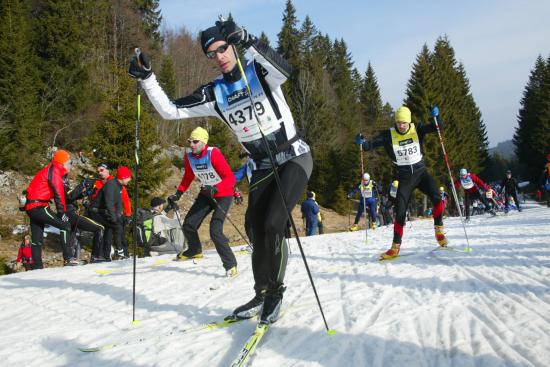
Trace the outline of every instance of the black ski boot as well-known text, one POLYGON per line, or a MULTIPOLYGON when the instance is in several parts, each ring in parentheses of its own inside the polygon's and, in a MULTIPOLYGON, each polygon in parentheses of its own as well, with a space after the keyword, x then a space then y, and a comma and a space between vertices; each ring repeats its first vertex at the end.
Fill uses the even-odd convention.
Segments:
POLYGON ((283 294, 286 288, 281 285, 274 291, 268 291, 266 294, 261 313, 260 319, 260 323, 267 324, 275 323, 278 320, 282 303, 283 294))
POLYGON ((249 319, 259 314, 262 308, 264 301, 265 296, 263 291, 256 293, 255 297, 245 304, 238 307, 233 311, 233 317, 240 319, 249 319))

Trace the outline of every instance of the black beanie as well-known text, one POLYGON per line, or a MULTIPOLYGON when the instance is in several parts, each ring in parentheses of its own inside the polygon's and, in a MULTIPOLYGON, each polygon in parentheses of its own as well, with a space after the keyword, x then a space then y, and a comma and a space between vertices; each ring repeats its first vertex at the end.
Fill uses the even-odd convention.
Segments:
POLYGON ((208 47, 213 43, 217 41, 225 41, 225 38, 218 27, 219 26, 213 26, 201 32, 201 46, 204 53, 206 54, 208 47))
POLYGON ((165 200, 159 197, 154 197, 151 201, 151 207, 153 208, 165 203, 165 200))

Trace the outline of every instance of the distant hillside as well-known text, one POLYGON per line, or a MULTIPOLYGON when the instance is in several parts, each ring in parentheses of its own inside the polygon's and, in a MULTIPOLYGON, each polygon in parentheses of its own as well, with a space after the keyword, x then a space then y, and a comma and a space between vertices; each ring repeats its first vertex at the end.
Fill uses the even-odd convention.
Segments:
POLYGON ((492 148, 489 149, 489 153, 492 157, 495 153, 497 153, 503 158, 507 160, 509 160, 513 158, 515 158, 515 147, 512 140, 508 140, 503 142, 498 143, 496 147, 492 148))

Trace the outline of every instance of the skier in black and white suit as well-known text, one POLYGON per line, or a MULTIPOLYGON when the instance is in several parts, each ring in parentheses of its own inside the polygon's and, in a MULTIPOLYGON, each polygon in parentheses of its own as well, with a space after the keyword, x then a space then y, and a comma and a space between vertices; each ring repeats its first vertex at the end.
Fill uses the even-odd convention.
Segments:
POLYGON ((260 320, 264 322, 275 322, 278 317, 284 290, 283 282, 289 252, 284 236, 288 217, 276 185, 271 165, 254 112, 255 111, 275 161, 287 207, 291 209, 295 206, 307 184, 313 165, 309 147, 299 136, 291 113, 280 86, 287 80, 291 70, 287 62, 277 53, 231 21, 225 21, 201 32, 201 46, 206 55, 218 68, 222 74, 211 82, 202 86, 190 95, 173 101, 169 99, 158 83, 147 58, 142 54, 131 59, 129 74, 139 79, 151 102, 164 119, 180 119, 205 116, 217 117, 229 127, 254 161, 256 168, 252 176, 245 224, 254 246, 252 265, 255 282, 255 298, 234 310, 234 315, 241 318, 249 318, 261 312, 260 320), (243 66, 251 91, 255 109, 248 98, 245 82, 241 75, 233 48, 229 45, 242 45, 253 59, 243 66))

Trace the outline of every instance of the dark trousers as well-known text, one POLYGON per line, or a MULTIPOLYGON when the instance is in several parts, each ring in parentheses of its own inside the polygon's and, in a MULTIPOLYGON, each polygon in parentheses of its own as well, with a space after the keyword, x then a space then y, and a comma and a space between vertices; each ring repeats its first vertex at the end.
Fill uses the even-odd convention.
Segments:
MULTIPOLYGON (((376 207, 376 199, 372 197, 368 198, 366 198, 360 197, 358 210, 355 219, 354 224, 358 224, 361 218, 365 212, 365 205, 368 209, 368 213, 372 222, 376 223, 376 216, 377 218, 376 212, 377 208, 376 207)), ((368 219, 366 219, 367 227, 368 225, 368 219)))
POLYGON ((69 223, 65 223, 47 207, 36 207, 26 212, 30 219, 31 237, 31 248, 34 265, 33 266, 34 269, 43 269, 42 256, 42 245, 44 228, 46 224, 53 226, 60 229, 60 242, 62 249, 64 260, 68 260, 72 257, 72 252, 68 247, 70 232, 69 223))
POLYGON ((228 270, 237 265, 236 259, 229 245, 229 241, 223 232, 223 225, 228 211, 234 196, 221 197, 213 199, 199 194, 186 216, 183 225, 183 231, 188 244, 188 250, 190 254, 200 253, 202 250, 200 239, 198 235, 198 230, 206 216, 213 210, 212 217, 210 223, 210 236, 221 259, 224 268, 228 270))
MULTIPOLYGON (((257 170, 253 172, 249 193, 248 207, 246 214, 246 224, 247 232, 254 245, 252 256, 252 265, 255 283, 254 287, 257 293, 263 290, 276 292, 283 283, 288 257, 288 246, 285 240, 285 233, 289 218, 281 199, 272 170, 257 170)), ((295 207, 306 186, 312 170, 312 159, 309 153, 288 161, 278 168, 281 184, 281 189, 285 199, 287 207, 291 210, 295 207)))
POLYGON ((395 211, 394 234, 393 242, 401 244, 403 233, 403 228, 405 224, 407 208, 413 191, 417 188, 429 198, 433 205, 433 216, 435 225, 443 225, 442 218, 443 206, 437 185, 432 177, 425 168, 415 171, 409 175, 399 177, 399 183, 396 200, 395 211))
POLYGON ((114 241, 114 246, 118 253, 124 253, 123 244, 122 246, 123 227, 121 222, 112 223, 106 221, 105 228, 103 249, 102 253, 104 258, 108 261, 110 259, 111 249, 114 241))
MULTIPOLYGON (((71 237, 71 245, 74 249, 76 240, 75 242, 76 229, 93 233, 94 236, 93 239, 92 256, 97 256, 94 252, 102 246, 103 242, 104 229, 105 229, 103 225, 85 216, 81 216, 74 212, 68 212, 71 227, 74 232, 71 237)), ((72 257, 77 257, 75 252, 72 257)))
POLYGON ((484 204, 485 208, 485 210, 491 210, 492 208, 492 203, 490 203, 483 194, 482 196, 478 190, 471 192, 465 192, 465 197, 464 201, 465 209, 465 214, 466 218, 470 218, 470 204, 475 200, 479 200, 484 204))
POLYGON ((511 192, 513 193, 505 193, 505 207, 507 210, 509 209, 510 197, 514 199, 515 204, 518 210, 520 209, 520 204, 518 200, 516 191, 511 192))

